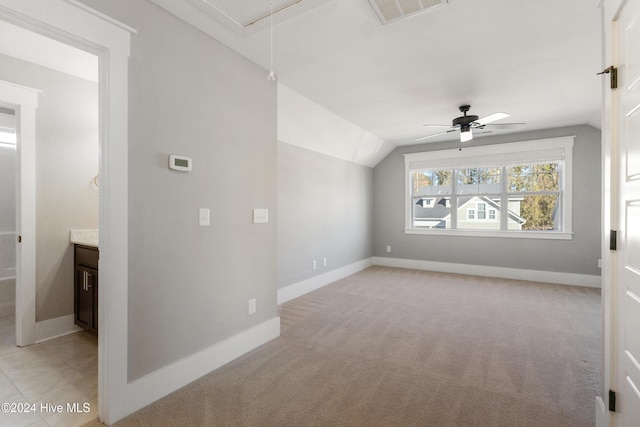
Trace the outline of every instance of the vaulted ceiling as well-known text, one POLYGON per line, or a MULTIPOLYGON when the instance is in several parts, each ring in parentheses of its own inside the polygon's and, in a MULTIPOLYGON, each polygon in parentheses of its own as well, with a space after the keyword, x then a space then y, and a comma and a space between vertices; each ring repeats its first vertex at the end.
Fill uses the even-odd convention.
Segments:
MULTIPOLYGON (((436 131, 425 128, 424 124, 448 124, 459 115, 458 105, 471 104, 471 113, 481 117, 498 111, 512 114, 505 122, 526 122, 519 132, 580 124, 600 126, 601 78, 595 74, 602 69, 600 13, 595 0, 536 0, 439 0, 444 6, 384 25, 369 0, 273 0, 274 68, 280 83, 365 130, 396 146, 416 143, 416 139, 436 131)), ((266 68, 270 67, 270 0, 151 0, 266 68)), ((403 8, 420 5, 420 0, 378 0, 379 4, 395 3, 403 8)), ((457 138, 454 133, 426 141, 438 141, 457 138)))
MULTIPOLYGON (((419 143, 417 139, 441 130, 428 128, 424 124, 451 124, 452 119, 460 115, 459 105, 471 104, 471 113, 481 117, 496 112, 508 112, 512 116, 499 122, 522 122, 527 124, 516 131, 528 131, 581 124, 600 127, 600 103, 604 77, 595 74, 602 69, 600 13, 595 0, 539 0, 535 1, 507 0, 270 0, 223 0, 150 0, 265 68, 270 69, 270 11, 273 6, 273 65, 279 84, 288 87, 280 93, 282 101, 293 100, 283 111, 296 111, 302 96, 313 102, 311 110, 326 109, 333 113, 321 126, 339 127, 352 141, 333 141, 330 135, 299 145, 373 167, 392 147, 419 143), (416 10, 422 6, 428 11, 385 23, 377 14, 381 9, 416 10)), ((97 76, 81 74, 87 70, 95 70, 95 57, 66 46, 54 47, 51 41, 1 22, 3 33, 12 34, 7 40, 21 40, 21 44, 0 43, 0 52, 43 64, 94 81, 97 76), (44 50, 51 55, 36 54, 44 50)), ((457 139, 455 132, 423 141, 434 142, 457 139)), ((496 129, 490 135, 514 131, 496 129)))

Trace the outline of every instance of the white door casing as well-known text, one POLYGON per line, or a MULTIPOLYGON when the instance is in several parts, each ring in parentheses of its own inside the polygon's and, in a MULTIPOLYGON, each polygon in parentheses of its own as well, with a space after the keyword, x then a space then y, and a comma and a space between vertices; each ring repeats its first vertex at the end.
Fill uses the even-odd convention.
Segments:
POLYGON ((606 59, 618 70, 618 88, 610 90, 605 101, 605 119, 609 122, 605 129, 604 142, 608 149, 610 165, 610 204, 605 199, 605 208, 612 229, 618 229, 617 249, 615 253, 605 258, 608 262, 604 285, 605 297, 605 382, 611 390, 616 391, 616 408, 609 420, 610 426, 640 426, 640 0, 614 0, 605 2, 604 18, 606 59))

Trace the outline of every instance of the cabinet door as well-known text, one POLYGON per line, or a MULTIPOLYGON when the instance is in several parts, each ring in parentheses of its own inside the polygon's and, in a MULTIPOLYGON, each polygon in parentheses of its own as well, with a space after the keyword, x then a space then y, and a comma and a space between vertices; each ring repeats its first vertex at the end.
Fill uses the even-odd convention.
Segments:
POLYGON ((97 333, 97 270, 82 266, 76 266, 75 295, 75 324, 90 332, 97 333))
POLYGON ((91 319, 90 332, 97 335, 98 327, 98 273, 97 269, 91 269, 87 268, 87 284, 88 290, 90 294, 91 300, 91 319))

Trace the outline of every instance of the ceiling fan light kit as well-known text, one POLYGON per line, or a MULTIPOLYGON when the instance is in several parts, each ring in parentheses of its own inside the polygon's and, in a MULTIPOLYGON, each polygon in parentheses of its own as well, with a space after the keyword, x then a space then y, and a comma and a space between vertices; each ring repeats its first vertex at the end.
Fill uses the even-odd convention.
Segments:
POLYGON ((479 117, 476 115, 467 115, 467 113, 470 109, 470 105, 465 105, 458 107, 463 114, 463 116, 457 118, 452 121, 452 127, 460 127, 460 138, 461 142, 467 142, 473 139, 473 135, 471 129, 473 123, 477 121, 479 117))
MULTIPOLYGON (((450 128, 448 130, 416 139, 417 142, 456 131, 460 131, 460 142, 467 142, 473 140, 473 129, 481 130, 488 126, 494 126, 501 129, 513 129, 525 125, 525 123, 508 123, 496 125, 492 125, 492 123, 510 116, 508 113, 500 112, 493 113, 482 118, 476 115, 467 114, 471 108, 470 105, 462 105, 458 108, 464 115, 453 119, 451 126, 443 125, 424 125, 428 127, 450 128)), ((487 133, 491 130, 489 130, 479 133, 487 133)))

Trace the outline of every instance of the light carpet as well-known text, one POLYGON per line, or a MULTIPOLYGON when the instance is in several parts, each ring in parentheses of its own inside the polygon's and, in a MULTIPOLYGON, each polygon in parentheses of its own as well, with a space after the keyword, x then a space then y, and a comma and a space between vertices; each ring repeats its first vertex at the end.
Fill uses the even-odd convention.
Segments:
POLYGON ((595 422, 595 398, 601 386, 601 350, 600 293, 598 289, 381 267, 372 267, 280 306, 282 336, 118 422, 115 426, 592 426, 595 422))

